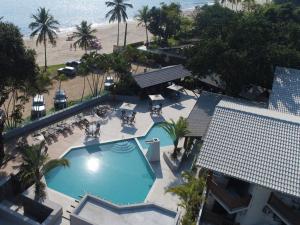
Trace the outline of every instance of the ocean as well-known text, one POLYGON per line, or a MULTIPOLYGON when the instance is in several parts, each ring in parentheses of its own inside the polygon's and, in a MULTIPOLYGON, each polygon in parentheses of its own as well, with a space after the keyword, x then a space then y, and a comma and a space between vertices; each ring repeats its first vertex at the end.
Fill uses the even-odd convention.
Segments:
MULTIPOLYGON (((109 10, 105 5, 105 0, 0 0, 0 17, 3 17, 3 20, 11 22, 17 25, 25 36, 29 35, 30 31, 28 25, 32 20, 31 15, 36 12, 39 7, 45 7, 50 10, 51 14, 60 22, 60 32, 68 31, 83 20, 87 20, 90 23, 97 25, 108 23, 108 21, 105 17, 106 12, 109 10)), ((176 2, 181 4, 183 10, 186 9, 191 9, 198 5, 203 5, 213 0, 176 0, 178 1, 170 0, 153 0, 149 1, 145 0, 130 0, 127 2, 133 4, 134 9, 128 9, 128 14, 129 20, 132 20, 138 9, 145 5, 149 5, 149 7, 155 6, 159 6, 160 3, 164 1, 165 3, 176 2)))

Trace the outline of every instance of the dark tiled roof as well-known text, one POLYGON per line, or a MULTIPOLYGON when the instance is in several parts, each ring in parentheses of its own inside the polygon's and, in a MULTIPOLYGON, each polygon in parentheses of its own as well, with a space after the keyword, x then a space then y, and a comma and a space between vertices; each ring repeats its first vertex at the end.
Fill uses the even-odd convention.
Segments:
POLYGON ((181 65, 174 65, 176 66, 172 66, 166 67, 148 72, 135 75, 133 77, 137 83, 141 88, 144 88, 153 86, 164 83, 182 78, 189 76, 191 76, 191 72, 186 69, 181 65))
POLYGON ((207 92, 203 91, 198 99, 198 100, 188 117, 188 128, 190 132, 187 136, 194 137, 204 137, 210 123, 216 106, 222 98, 224 96, 215 93, 207 92))

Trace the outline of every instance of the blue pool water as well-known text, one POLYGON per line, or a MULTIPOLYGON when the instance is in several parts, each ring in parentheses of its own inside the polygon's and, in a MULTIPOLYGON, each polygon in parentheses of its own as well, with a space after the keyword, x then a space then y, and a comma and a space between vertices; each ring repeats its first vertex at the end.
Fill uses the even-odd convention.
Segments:
POLYGON ((117 204, 135 203, 144 201, 155 180, 155 176, 149 165, 134 140, 130 140, 83 147, 73 149, 64 156, 70 161, 70 168, 57 168, 53 170, 46 175, 46 180, 48 187, 79 200, 79 195, 83 195, 87 192, 117 204))
POLYGON ((156 124, 150 129, 146 136, 139 138, 138 139, 143 149, 147 149, 149 146, 146 142, 147 140, 151 140, 154 138, 159 138, 160 140, 160 145, 161 147, 165 147, 168 146, 173 145, 173 141, 164 129, 160 127, 160 124, 156 124))

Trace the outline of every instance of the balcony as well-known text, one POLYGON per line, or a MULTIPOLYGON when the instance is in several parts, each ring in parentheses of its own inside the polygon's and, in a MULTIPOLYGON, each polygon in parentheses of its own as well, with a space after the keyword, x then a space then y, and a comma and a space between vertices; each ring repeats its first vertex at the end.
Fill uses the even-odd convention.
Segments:
POLYGON ((239 191, 235 191, 234 188, 238 190, 239 190, 243 189, 238 186, 238 183, 229 186, 229 184, 225 186, 221 184, 220 185, 212 175, 208 180, 208 187, 211 192, 217 201, 225 208, 228 213, 234 213, 238 211, 242 210, 248 207, 249 204, 252 196, 247 193, 243 193, 243 194, 239 193, 239 191))
POLYGON ((207 224, 207 223, 215 225, 239 225, 236 223, 231 219, 227 218, 224 216, 213 212, 208 210, 204 210, 202 216, 200 225, 201 225, 203 221, 203 223, 207 224))
POLYGON ((298 210, 296 210, 286 204, 279 198, 273 193, 272 193, 269 199, 267 204, 277 216, 287 224, 290 225, 300 225, 300 211, 298 210))

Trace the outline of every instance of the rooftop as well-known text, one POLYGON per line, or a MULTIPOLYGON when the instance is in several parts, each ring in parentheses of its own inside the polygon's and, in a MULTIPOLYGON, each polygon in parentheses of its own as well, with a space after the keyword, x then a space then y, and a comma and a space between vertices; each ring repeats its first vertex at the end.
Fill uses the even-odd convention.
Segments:
POLYGON ((293 69, 281 67, 276 67, 273 84, 272 92, 269 99, 269 109, 275 110, 281 112, 287 113, 295 115, 300 116, 300 70, 293 69))
POLYGON ((300 141, 299 137, 300 133, 300 117, 269 110, 247 102, 237 101, 228 101, 222 100, 217 106, 209 129, 197 162, 199 166, 219 172, 232 177, 256 184, 294 196, 300 197, 300 163, 300 154, 299 147, 300 141))
POLYGON ((107 225, 118 225, 122 224, 131 225, 139 224, 150 225, 175 225, 178 218, 177 212, 172 211, 154 204, 149 204, 145 203, 141 204, 126 206, 118 206, 95 197, 87 195, 82 201, 77 208, 76 208, 71 216, 71 220, 72 222, 72 217, 76 217, 84 221, 89 221, 96 225, 96 224, 107 225))
POLYGON ((173 65, 175 66, 170 66, 155 70, 154 70, 147 72, 138 74, 133 76, 133 77, 137 83, 141 88, 145 88, 153 86, 164 83, 182 78, 189 76, 191 76, 191 73, 181 65, 173 65))
POLYGON ((223 96, 218 94, 204 91, 202 91, 202 92, 191 112, 188 117, 188 129, 190 132, 187 136, 194 137, 202 137, 206 134, 208 127, 210 123, 216 106, 223 97, 223 96))

